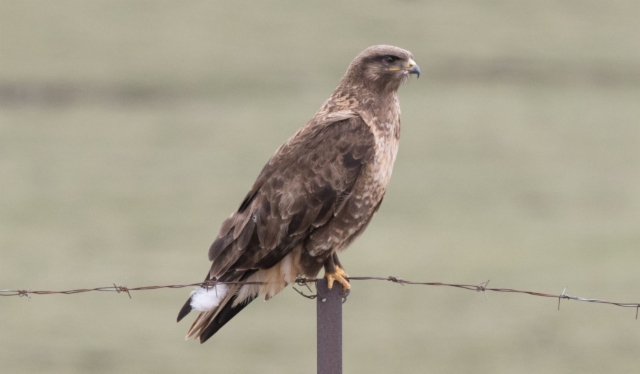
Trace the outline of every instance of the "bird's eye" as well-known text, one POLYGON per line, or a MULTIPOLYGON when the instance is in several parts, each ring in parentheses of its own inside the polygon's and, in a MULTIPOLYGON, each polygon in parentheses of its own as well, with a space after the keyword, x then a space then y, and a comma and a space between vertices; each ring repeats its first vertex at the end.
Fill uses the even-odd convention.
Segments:
POLYGON ((396 61, 398 58, 394 56, 390 55, 388 55, 383 57, 383 60, 388 63, 392 63, 396 61))

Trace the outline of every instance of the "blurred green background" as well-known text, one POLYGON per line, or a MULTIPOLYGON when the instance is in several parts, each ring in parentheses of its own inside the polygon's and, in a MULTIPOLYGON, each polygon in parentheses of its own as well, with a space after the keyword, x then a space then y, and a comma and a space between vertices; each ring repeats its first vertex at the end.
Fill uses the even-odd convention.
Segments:
MULTIPOLYGON (((267 159, 282 142, 309 119, 330 94, 353 57, 372 44, 392 44, 411 50, 424 74, 400 89, 403 123, 401 147, 384 204, 366 233, 341 258, 351 276, 394 275, 410 280, 475 283, 491 279, 491 286, 559 293, 568 285, 567 294, 625 302, 640 301, 640 1, 402 1, 390 2, 24 1, 0 1, 0 289, 63 289, 125 284, 132 286, 199 282, 208 269, 206 254, 222 220, 236 208, 267 159)), ((350 373, 637 373, 640 329, 634 310, 566 301, 558 313, 555 300, 510 294, 475 294, 467 291, 358 281, 344 309, 344 369, 350 373)), ((91 373, 141 372, 315 373, 315 304, 288 288, 269 303, 256 301, 206 344, 182 341, 191 321, 175 324, 175 317, 190 290, 164 290, 132 293, 133 299, 113 293, 0 298, 0 371, 8 373, 91 373)))

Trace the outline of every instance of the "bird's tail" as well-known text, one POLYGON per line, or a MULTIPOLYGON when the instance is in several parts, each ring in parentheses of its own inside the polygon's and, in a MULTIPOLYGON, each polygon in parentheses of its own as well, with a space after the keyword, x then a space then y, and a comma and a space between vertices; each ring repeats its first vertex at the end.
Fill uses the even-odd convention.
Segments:
MULTIPOLYGON (((179 312, 178 322, 194 309, 201 312, 196 319, 187 334, 187 338, 199 338, 202 344, 212 336, 259 295, 264 295, 267 301, 295 280, 298 274, 302 273, 298 267, 299 259, 299 252, 289 254, 272 267, 265 269, 254 269, 243 271, 231 270, 214 280, 221 283, 214 284, 194 290, 190 297, 179 312), (232 282, 246 282, 242 284, 236 284, 232 282)), ((205 282, 212 280, 208 274, 205 282)))
MULTIPOLYGON (((200 312, 188 332, 186 338, 199 338, 200 342, 204 343, 252 301, 257 297, 253 295, 244 296, 238 303, 238 298, 241 285, 231 284, 217 284, 213 286, 199 288, 193 292, 180 311, 177 320, 178 322, 194 309, 200 312)), ((238 279, 243 280, 250 274, 245 274, 238 279)))

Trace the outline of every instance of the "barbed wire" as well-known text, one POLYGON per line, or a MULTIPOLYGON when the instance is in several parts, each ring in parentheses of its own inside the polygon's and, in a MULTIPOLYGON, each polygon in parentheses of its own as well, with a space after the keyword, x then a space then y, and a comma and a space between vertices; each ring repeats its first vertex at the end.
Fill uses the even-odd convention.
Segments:
MULTIPOLYGON (((635 318, 638 319, 638 312, 640 308, 640 302, 623 303, 575 296, 566 294, 566 286, 560 294, 553 294, 508 288, 502 288, 488 287, 489 280, 475 284, 461 284, 437 282, 418 282, 407 280, 394 276, 383 277, 371 276, 363 277, 347 277, 348 281, 387 281, 403 285, 439 286, 456 288, 479 292, 482 292, 487 300, 487 292, 515 293, 547 298, 557 298, 559 311, 561 299, 592 303, 604 304, 628 308, 636 308, 635 318)), ((143 291, 163 289, 178 289, 190 287, 212 287, 217 284, 236 285, 246 285, 251 284, 256 285, 265 284, 261 282, 227 282, 208 281, 196 283, 167 285, 158 285, 137 287, 119 286, 114 283, 109 286, 58 291, 14 289, 0 290, 0 296, 11 296, 26 297, 30 299, 31 295, 41 295, 62 294, 66 295, 90 292, 110 292, 125 293, 131 298, 131 291, 143 291)), ((305 286, 311 291, 308 285, 317 283, 317 279, 298 278, 294 283, 300 286, 305 286)), ((294 288, 295 291, 305 297, 313 299, 318 295, 307 295, 294 288)))

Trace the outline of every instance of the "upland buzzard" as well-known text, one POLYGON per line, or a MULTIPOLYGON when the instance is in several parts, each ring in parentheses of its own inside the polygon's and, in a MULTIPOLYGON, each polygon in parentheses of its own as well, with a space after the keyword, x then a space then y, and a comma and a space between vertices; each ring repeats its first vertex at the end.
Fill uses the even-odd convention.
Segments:
POLYGON ((334 92, 312 119, 281 146, 266 164, 236 212, 232 213, 222 224, 218 235, 209 250, 208 257, 213 263, 206 277, 206 281, 233 282, 262 282, 250 285, 222 284, 195 290, 179 313, 178 322, 192 310, 200 311, 187 336, 205 341, 259 295, 271 298, 299 276, 315 278, 323 267, 330 288, 337 281, 346 291, 351 287, 336 254, 343 250, 364 231, 383 199, 397 153, 400 134, 400 109, 396 91, 413 73, 419 76, 420 70, 409 51, 392 46, 378 45, 366 49, 354 59, 334 92))

